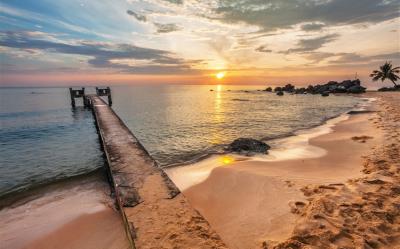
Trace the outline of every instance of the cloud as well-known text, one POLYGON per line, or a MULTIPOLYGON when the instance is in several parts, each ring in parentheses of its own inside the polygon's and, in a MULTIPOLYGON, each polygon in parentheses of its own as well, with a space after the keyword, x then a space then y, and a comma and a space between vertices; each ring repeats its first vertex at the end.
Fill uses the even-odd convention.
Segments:
POLYGON ((389 61, 395 61, 399 62, 400 54, 400 52, 395 52, 391 53, 387 53, 383 54, 366 56, 355 53, 343 53, 337 54, 338 58, 333 60, 329 61, 330 64, 351 64, 358 63, 365 64, 373 62, 382 61, 380 62, 389 61))
POLYGON ((140 47, 128 44, 114 44, 84 41, 80 41, 73 43, 67 43, 58 41, 48 40, 46 35, 42 35, 35 33, 23 31, 10 31, 6 32, 0 32, 0 46, 11 48, 26 50, 35 50, 44 51, 52 53, 70 54, 87 56, 92 57, 87 61, 91 66, 99 68, 110 68, 125 72, 136 73, 166 74, 181 73, 189 73, 194 70, 190 69, 192 64, 197 62, 186 61, 180 58, 175 57, 172 53, 162 50, 140 47), (123 63, 128 60, 141 63, 134 64, 123 63), (122 63, 115 63, 112 61, 122 61, 122 63))
POLYGON ((324 23, 328 26, 368 23, 376 23, 392 19, 398 17, 399 0, 303 0, 293 0, 289 1, 275 0, 264 1, 258 0, 217 0, 217 7, 213 9, 217 15, 209 18, 217 19, 229 23, 245 23, 258 26, 265 31, 289 28, 297 24, 304 23, 324 23))
POLYGON ((255 49, 255 51, 260 52, 269 53, 273 51, 271 50, 266 48, 266 46, 262 45, 258 47, 255 49))
POLYGON ((391 61, 400 62, 400 52, 387 53, 376 55, 363 55, 356 53, 340 53, 318 52, 310 52, 303 55, 306 59, 313 62, 310 64, 318 63, 325 60, 330 59, 326 64, 333 65, 348 65, 350 64, 355 65, 368 64, 372 63, 377 62, 391 61))
POLYGON ((147 20, 146 16, 142 15, 130 10, 127 10, 127 14, 131 16, 132 16, 139 21, 144 22, 148 21, 147 20))
POLYGON ((176 31, 183 29, 177 25, 173 23, 163 24, 154 22, 154 26, 155 25, 157 29, 157 33, 168 33, 176 31))
POLYGON ((183 5, 183 0, 163 0, 170 3, 181 5, 182 3, 183 5))
POLYGON ((314 63, 318 63, 332 57, 336 56, 338 54, 326 52, 310 52, 303 55, 305 59, 312 61, 312 65, 314 63))
POLYGON ((294 53, 292 52, 299 53, 312 52, 324 46, 325 44, 336 40, 339 36, 338 34, 331 34, 323 36, 309 39, 302 39, 298 41, 297 46, 296 48, 293 48, 286 51, 283 53, 294 53))
POLYGON ((309 23, 307 24, 303 24, 301 27, 302 30, 307 32, 312 31, 318 31, 322 29, 325 25, 326 24, 320 23, 309 23))

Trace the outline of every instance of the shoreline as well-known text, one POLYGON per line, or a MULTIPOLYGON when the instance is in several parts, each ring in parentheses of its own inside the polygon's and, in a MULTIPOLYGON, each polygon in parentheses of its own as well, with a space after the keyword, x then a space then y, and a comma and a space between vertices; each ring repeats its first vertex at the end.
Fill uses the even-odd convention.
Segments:
POLYGON ((249 156, 226 152, 208 154, 181 164, 173 165, 163 168, 167 175, 171 178, 181 191, 183 191, 192 186, 203 182, 208 176, 211 171, 215 168, 241 161, 281 161, 293 159, 301 159, 322 157, 326 151, 316 146, 312 146, 307 142, 312 138, 331 133, 334 126, 350 118, 353 114, 349 114, 349 112, 356 111, 366 111, 377 99, 373 97, 360 97, 356 97, 362 99, 366 102, 361 102, 345 111, 330 118, 323 119, 320 124, 303 129, 299 129, 294 131, 289 134, 282 135, 272 139, 264 138, 260 140, 272 146, 266 155, 257 154, 249 156), (297 151, 292 158, 285 157, 285 154, 297 151), (183 182, 182 177, 186 180, 191 177, 189 184, 183 182))
MULTIPOLYGON (((377 127, 378 113, 359 113, 355 115, 348 115, 349 119, 341 121, 333 127, 333 131, 310 139, 310 144, 326 150, 327 154, 312 158, 301 158, 278 161, 261 160, 253 158, 249 160, 239 161, 230 160, 227 164, 223 164, 224 159, 216 166, 217 158, 209 166, 199 163, 173 170, 166 169, 167 173, 188 198, 192 204, 211 224, 230 248, 273 248, 264 245, 273 246, 288 240, 297 226, 298 215, 310 203, 304 191, 311 186, 325 186, 329 190, 343 185, 350 180, 364 177, 363 166, 365 158, 361 158, 383 144, 383 130, 377 127)), ((380 108, 380 103, 375 103, 371 108, 380 108)), ((377 97, 369 92, 368 97, 377 97)))
MULTIPOLYGON (((335 96, 346 97, 358 99, 361 101, 352 107, 348 108, 341 112, 337 114, 326 117, 321 116, 321 120, 316 123, 303 128, 298 128, 288 132, 277 135, 269 136, 250 137, 267 143, 272 141, 289 138, 295 136, 298 132, 307 131, 314 128, 317 128, 324 125, 331 120, 347 114, 348 112, 364 108, 366 103, 368 104, 374 101, 372 97, 364 97, 359 95, 355 95, 343 94, 338 93, 333 95, 335 96)), ((198 153, 194 156, 188 159, 183 160, 179 160, 179 162, 171 163, 163 165, 162 162, 159 162, 163 170, 167 171, 172 168, 182 167, 189 166, 216 156, 230 154, 224 150, 230 143, 225 144, 221 144, 217 144, 213 146, 205 151, 198 153)), ((233 143, 233 140, 229 141, 233 143)))
POLYGON ((102 171, 96 173, 66 181, 55 183, 31 192, 32 196, 21 197, 0 210, 0 218, 3 224, 0 229, 0 235, 3 245, 7 248, 75 248, 91 249, 103 247, 119 249, 126 248, 130 246, 125 233, 120 215, 114 207, 114 201, 110 195, 110 189, 102 171))
POLYGON ((0 195, 0 211, 5 208, 12 207, 16 205, 19 205, 21 201, 26 202, 30 200, 33 200, 46 193, 48 189, 57 188, 64 185, 69 186, 74 183, 81 180, 90 179, 99 175, 100 174, 106 174, 105 169, 101 168, 97 168, 97 169, 80 174, 68 177, 57 179, 51 179, 45 182, 39 183, 39 184, 27 187, 18 188, 15 190, 6 192, 2 195, 0 195))

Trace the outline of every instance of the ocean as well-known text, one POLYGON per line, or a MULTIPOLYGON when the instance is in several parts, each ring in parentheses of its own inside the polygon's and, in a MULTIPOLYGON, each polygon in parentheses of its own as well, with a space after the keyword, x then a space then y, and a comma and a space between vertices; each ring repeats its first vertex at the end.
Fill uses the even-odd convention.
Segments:
MULTIPOLYGON (((174 165, 180 165, 197 160, 211 154, 223 152, 224 147, 235 139, 241 137, 248 137, 265 140, 292 135, 295 131, 316 126, 333 117, 345 112, 360 103, 361 99, 349 96, 337 96, 323 97, 315 95, 286 95, 282 97, 262 91, 263 86, 205 86, 168 85, 166 86, 122 86, 112 87, 113 108, 129 128, 162 167, 170 167, 174 165)), ((0 88, 0 199, 4 196, 33 189, 56 182, 83 176, 99 170, 104 166, 104 160, 91 111, 80 106, 75 109, 71 109, 68 88, 0 88)), ((92 88, 86 90, 93 92, 92 88)))

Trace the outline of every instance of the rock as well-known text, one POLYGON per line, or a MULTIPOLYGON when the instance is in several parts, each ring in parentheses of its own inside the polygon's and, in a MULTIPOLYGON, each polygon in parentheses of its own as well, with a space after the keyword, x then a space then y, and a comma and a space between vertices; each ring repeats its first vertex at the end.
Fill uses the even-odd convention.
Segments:
POLYGON ((369 113, 373 113, 376 111, 366 110, 351 110, 353 111, 348 111, 347 114, 352 115, 362 114, 369 113))
MULTIPOLYGON (((315 94, 320 94, 324 96, 328 96, 332 93, 365 93, 366 88, 361 86, 361 83, 359 79, 354 80, 346 80, 339 83, 335 81, 330 81, 324 84, 309 85, 307 88, 302 87, 296 89, 294 85, 290 84, 287 84, 283 87, 275 87, 274 90, 278 96, 284 95, 284 92, 294 94, 308 94, 306 93, 315 94)), ((397 88, 382 88, 378 91, 400 91, 400 86, 397 88)), ((268 92, 272 91, 271 86, 262 91, 268 91, 268 92)))
POLYGON ((360 80, 358 79, 352 81, 352 85, 356 85, 360 86, 361 84, 360 80))
POLYGON ((262 90, 268 92, 272 92, 272 88, 270 87, 268 87, 264 90, 262 90))
POLYGON ((326 84, 330 86, 333 85, 338 85, 338 82, 334 81, 330 81, 326 84))
POLYGON ((328 92, 329 90, 329 86, 327 85, 322 85, 320 86, 316 89, 316 92, 319 94, 325 93, 323 92, 328 92))
POLYGON ((390 87, 383 87, 377 90, 380 91, 400 91, 400 85, 396 85, 398 86, 390 87))
POLYGON ((295 90, 295 86, 292 85, 292 84, 289 84, 285 85, 282 89, 282 91, 291 92, 293 92, 295 90))
POLYGON ((234 152, 243 153, 243 152, 247 153, 251 152, 256 153, 267 153, 267 152, 270 148, 270 146, 263 142, 255 139, 249 138, 240 138, 235 140, 229 145, 228 150, 232 152, 234 152))
POLYGON ((306 93, 306 89, 304 88, 297 88, 299 89, 295 89, 294 93, 297 94, 305 94, 306 93))
POLYGON ((321 93, 321 97, 322 96, 324 97, 329 96, 329 91, 324 91, 326 92, 321 93))
POLYGON ((314 86, 313 85, 309 85, 306 89, 307 92, 309 93, 313 93, 314 91, 314 86))
POLYGON ((338 85, 342 86, 347 89, 348 88, 352 86, 352 81, 350 80, 346 80, 344 81, 343 81, 338 85))
POLYGON ((357 94, 366 92, 364 91, 367 89, 359 85, 353 85, 353 86, 347 89, 348 94, 349 93, 352 93, 357 94))
POLYGON ((335 92, 338 87, 338 85, 329 85, 328 88, 330 92, 335 92))
POLYGON ((383 87, 379 89, 377 90, 379 91, 390 91, 390 88, 388 87, 383 87))
POLYGON ((347 91, 346 87, 345 87, 342 85, 338 85, 336 89, 335 90, 336 93, 346 93, 347 91))

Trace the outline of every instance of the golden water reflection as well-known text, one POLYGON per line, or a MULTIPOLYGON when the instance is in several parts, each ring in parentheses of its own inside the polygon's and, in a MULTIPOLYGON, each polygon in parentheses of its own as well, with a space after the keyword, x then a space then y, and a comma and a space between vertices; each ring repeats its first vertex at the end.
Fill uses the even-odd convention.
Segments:
MULTIPOLYGON (((224 115, 223 103, 221 102, 223 101, 222 94, 222 85, 217 85, 215 94, 214 107, 214 111, 213 116, 214 122, 218 127, 218 124, 224 123, 225 120, 224 115)), ((214 144, 219 144, 223 143, 222 139, 222 132, 220 129, 216 129, 212 134, 212 137, 211 142, 214 144)))

